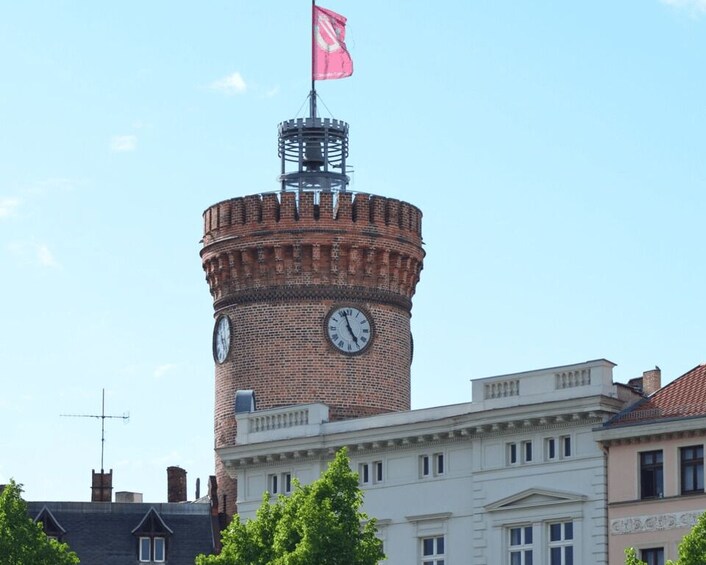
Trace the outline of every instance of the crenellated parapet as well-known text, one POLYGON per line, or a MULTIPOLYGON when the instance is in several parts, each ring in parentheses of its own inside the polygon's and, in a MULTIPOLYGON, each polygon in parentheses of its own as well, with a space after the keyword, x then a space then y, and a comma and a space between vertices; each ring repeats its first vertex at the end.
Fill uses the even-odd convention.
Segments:
POLYGON ((272 299, 329 298, 350 296, 395 304, 409 310, 422 267, 424 255, 421 236, 421 211, 413 205, 394 199, 365 194, 325 192, 281 192, 235 198, 213 205, 204 212, 204 234, 201 254, 203 266, 216 309, 230 304, 272 299))

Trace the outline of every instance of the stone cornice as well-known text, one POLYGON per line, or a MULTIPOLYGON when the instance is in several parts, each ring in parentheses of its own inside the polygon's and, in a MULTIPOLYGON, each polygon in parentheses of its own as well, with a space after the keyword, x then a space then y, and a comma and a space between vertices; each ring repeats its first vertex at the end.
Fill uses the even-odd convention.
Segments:
POLYGON ((662 441, 666 439, 678 439, 694 437, 701 437, 706 435, 706 417, 682 418, 677 420, 661 421, 653 421, 623 426, 600 427, 595 429, 596 439, 608 446, 662 441))
MULTIPOLYGON (((566 430, 581 426, 589 429, 617 412, 617 408, 593 398, 593 402, 586 404, 582 402, 572 407, 563 402, 563 411, 556 406, 550 408, 545 402, 543 406, 546 415, 522 417, 508 410, 473 412, 453 417, 445 417, 406 424, 385 425, 384 419, 399 417, 400 413, 373 417, 379 425, 369 428, 364 427, 368 418, 342 422, 322 423, 318 435, 299 436, 295 427, 286 439, 269 441, 266 434, 261 434, 256 442, 226 447, 217 450, 219 456, 231 473, 239 468, 278 465, 284 461, 325 460, 332 458, 336 451, 342 447, 347 447, 351 457, 362 455, 373 457, 376 453, 423 448, 436 448, 448 444, 498 436, 514 435, 525 432, 529 435, 541 430, 566 430), (349 431, 344 426, 352 426, 349 431)), ((525 405, 523 412, 528 413, 525 405)))

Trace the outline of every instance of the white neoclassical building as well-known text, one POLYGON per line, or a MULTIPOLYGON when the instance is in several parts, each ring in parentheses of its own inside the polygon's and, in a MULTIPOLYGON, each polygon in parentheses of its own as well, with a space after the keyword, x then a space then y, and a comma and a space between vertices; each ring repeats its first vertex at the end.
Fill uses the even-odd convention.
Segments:
POLYGON ((238 511, 243 519, 254 517, 265 489, 274 495, 291 491, 293 477, 305 484, 316 479, 337 450, 346 445, 365 494, 364 511, 377 519, 389 564, 460 565, 595 565, 608 563, 605 456, 591 431, 638 397, 628 386, 613 383, 611 362, 601 359, 583 363, 473 380, 471 402, 329 423, 327 406, 320 404, 295 405, 285 408, 249 411, 254 403, 241 402, 237 419, 237 445, 218 450, 230 475, 238 480, 238 511))

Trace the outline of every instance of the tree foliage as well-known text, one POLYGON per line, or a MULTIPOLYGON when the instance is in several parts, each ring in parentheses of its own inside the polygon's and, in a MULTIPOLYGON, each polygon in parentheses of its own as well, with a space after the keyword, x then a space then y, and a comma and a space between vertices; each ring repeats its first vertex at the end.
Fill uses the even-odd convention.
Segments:
POLYGON ((67 545, 48 538, 44 533, 41 524, 36 523, 29 517, 26 503, 21 497, 22 490, 21 485, 11 481, 0 494, 0 562, 4 565, 72 565, 80 563, 77 555, 69 549, 67 545))
POLYGON ((324 565, 374 565, 384 558, 381 541, 376 536, 375 520, 360 512, 363 496, 358 486, 358 476, 350 468, 346 450, 342 448, 319 479, 305 487, 295 481, 294 492, 288 497, 280 495, 273 504, 266 492, 255 519, 243 523, 237 515, 222 534, 222 552, 216 556, 199 556, 196 561, 197 565, 324 565))
MULTIPOLYGON (((702 565, 706 564, 706 513, 702 513, 688 534, 684 536, 678 547, 679 559, 676 561, 667 561, 666 565, 702 565)), ((627 548, 625 551, 626 558, 625 565, 646 565, 644 562, 638 559, 637 554, 634 548, 627 548)))
POLYGON ((703 565, 706 561, 706 512, 698 518, 696 523, 689 533, 684 537, 679 545, 679 560, 673 565, 703 565))

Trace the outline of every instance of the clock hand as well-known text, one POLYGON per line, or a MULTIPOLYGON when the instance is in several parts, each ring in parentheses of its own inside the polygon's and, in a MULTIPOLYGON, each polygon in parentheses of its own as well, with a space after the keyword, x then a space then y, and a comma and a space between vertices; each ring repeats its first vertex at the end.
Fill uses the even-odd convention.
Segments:
POLYGON ((358 339, 353 332, 351 326, 349 322, 347 313, 343 313, 346 321, 346 325, 349 332, 353 339, 356 344, 358 343, 358 339))

